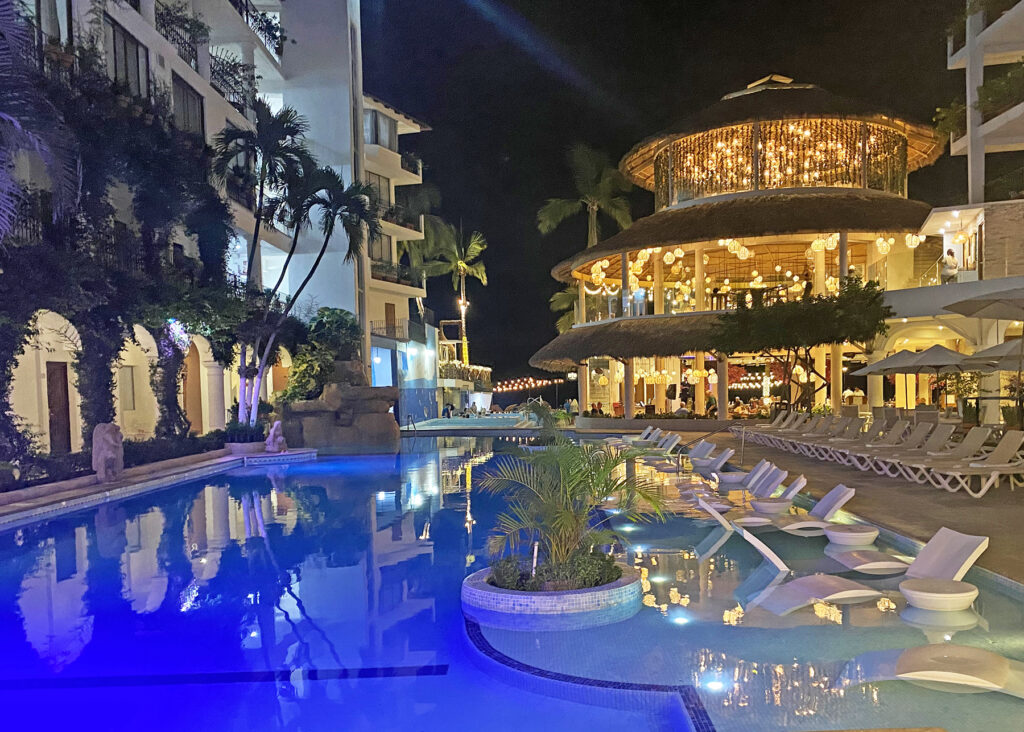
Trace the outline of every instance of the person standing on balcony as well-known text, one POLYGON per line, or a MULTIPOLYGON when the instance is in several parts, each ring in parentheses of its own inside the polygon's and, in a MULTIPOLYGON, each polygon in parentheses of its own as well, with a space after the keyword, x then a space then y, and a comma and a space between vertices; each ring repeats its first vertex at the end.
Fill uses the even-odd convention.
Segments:
POLYGON ((947 284, 956 281, 959 270, 959 264, 953 249, 948 249, 942 260, 941 277, 942 284, 947 284))

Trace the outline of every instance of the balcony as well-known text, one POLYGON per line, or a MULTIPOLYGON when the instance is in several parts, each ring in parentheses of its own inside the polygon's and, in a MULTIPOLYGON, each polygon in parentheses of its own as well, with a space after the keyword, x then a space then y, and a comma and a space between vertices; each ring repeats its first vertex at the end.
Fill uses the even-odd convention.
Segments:
POLYGON ((381 220, 403 228, 418 232, 423 234, 422 218, 418 215, 414 215, 409 213, 400 206, 393 206, 393 207, 381 210, 380 215, 381 220))
POLYGON ((229 199, 241 205, 249 211, 255 211, 256 203, 255 191, 253 187, 237 176, 229 176, 226 180, 226 192, 229 199))
POLYGON ((404 153, 401 155, 400 164, 402 169, 417 176, 422 177, 422 161, 415 156, 408 153, 404 153))
POLYGON ((403 319, 395 321, 370 321, 370 327, 371 335, 404 342, 409 340, 408 333, 408 320, 403 319))
POLYGON ((186 62, 192 69, 198 72, 198 53, 196 39, 192 38, 180 27, 172 22, 168 14, 158 11, 156 17, 156 27, 159 33, 174 46, 180 58, 186 62))
POLYGON ((256 90, 256 81, 254 76, 246 72, 251 66, 247 67, 227 57, 216 55, 210 55, 210 82, 213 89, 219 94, 240 113, 248 119, 252 108, 256 90))
POLYGON ((473 383, 476 390, 481 391, 491 390, 491 368, 482 366, 464 364, 459 361, 446 361, 438 364, 438 375, 440 379, 459 380, 473 383))
POLYGON ((280 26, 277 20, 265 13, 260 11, 252 4, 251 0, 228 0, 250 28, 260 39, 273 56, 279 59, 283 52, 283 45, 280 26))
POLYGON ((390 282, 416 288, 423 288, 423 279, 421 273, 417 272, 408 266, 380 260, 371 260, 370 266, 372 279, 390 282))

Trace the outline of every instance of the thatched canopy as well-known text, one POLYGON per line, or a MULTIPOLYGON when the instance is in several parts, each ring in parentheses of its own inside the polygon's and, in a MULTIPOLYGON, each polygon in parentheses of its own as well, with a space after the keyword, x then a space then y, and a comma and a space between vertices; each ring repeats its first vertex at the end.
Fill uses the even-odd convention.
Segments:
POLYGON ((578 364, 591 357, 606 357, 621 359, 632 357, 675 356, 685 353, 711 349, 711 331, 719 316, 715 313, 692 313, 679 315, 654 316, 610 320, 576 327, 560 335, 537 352, 529 361, 531 366, 553 372, 565 372, 576 368, 578 364))
POLYGON ((552 277, 563 282, 571 282, 574 268, 601 258, 651 247, 671 247, 726 238, 751 238, 784 235, 812 235, 830 232, 918 232, 931 209, 927 204, 865 189, 813 189, 806 192, 792 192, 742 194, 660 211, 637 221, 628 228, 560 263, 552 269, 552 277))
POLYGON ((833 118, 878 123, 891 127, 907 137, 908 145, 907 164, 910 171, 929 165, 939 159, 944 147, 944 141, 931 126, 907 119, 880 106, 839 96, 813 85, 783 82, 770 77, 739 92, 730 94, 679 123, 642 141, 625 155, 620 164, 620 169, 634 183, 649 190, 653 189, 655 154, 669 141, 708 130, 758 121, 833 118))

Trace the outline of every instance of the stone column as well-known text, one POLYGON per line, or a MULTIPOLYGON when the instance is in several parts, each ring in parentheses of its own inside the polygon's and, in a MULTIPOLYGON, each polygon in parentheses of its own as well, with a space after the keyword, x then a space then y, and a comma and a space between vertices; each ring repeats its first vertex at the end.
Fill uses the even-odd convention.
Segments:
POLYGON ((717 385, 718 419, 731 419, 728 407, 728 356, 719 353, 716 367, 717 373, 717 385))
POLYGON ((624 361, 624 375, 623 398, 624 417, 627 419, 632 419, 635 413, 634 384, 634 358, 626 358, 624 361))
POLYGON ((831 349, 830 388, 830 394, 832 405, 832 414, 837 415, 841 414, 842 400, 842 393, 844 388, 843 379, 842 363, 843 355, 843 348, 841 344, 832 344, 831 349))
MULTIPOLYGON (((823 387, 826 370, 826 349, 823 345, 812 349, 814 369, 816 373, 812 378, 815 390, 814 397, 815 406, 825 405, 827 393, 823 387)), ((826 264, 826 250, 814 252, 814 267, 813 278, 814 294, 819 295, 827 295, 826 280, 827 273, 826 264)))
POLYGON ((654 314, 659 315, 664 313, 664 278, 663 261, 660 256, 655 256, 653 268, 653 288, 654 314))
POLYGON ((655 369, 659 372, 658 381, 655 385, 655 410, 659 413, 663 413, 667 411, 666 390, 667 384, 661 381, 663 375, 659 374, 663 370, 667 370, 666 359, 659 357, 655 357, 655 369))
POLYGON ((203 432, 224 428, 226 423, 225 397, 224 390, 224 371, 223 366, 215 361, 209 360, 200 362, 202 379, 201 391, 203 395, 203 432))
MULTIPOLYGON (((581 413, 589 408, 589 370, 587 365, 582 365, 577 370, 577 381, 579 408, 581 413)), ((584 324, 586 321, 586 301, 585 280, 579 278, 578 283, 578 301, 575 320, 576 324, 584 324)))

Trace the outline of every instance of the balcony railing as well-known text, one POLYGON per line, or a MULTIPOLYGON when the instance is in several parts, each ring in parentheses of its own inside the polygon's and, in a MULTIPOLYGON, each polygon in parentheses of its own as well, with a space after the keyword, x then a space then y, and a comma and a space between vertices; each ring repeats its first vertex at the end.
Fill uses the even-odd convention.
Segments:
POLYGON ((402 169, 419 176, 422 176, 422 161, 416 157, 407 153, 401 155, 401 165, 402 169))
POLYGON ((254 211, 256 206, 255 189, 243 181, 235 177, 228 177, 226 180, 226 191, 229 199, 238 203, 250 211, 254 211))
POLYGON ((423 287, 422 274, 405 265, 379 260, 371 260, 371 278, 378 280, 392 282, 412 287, 423 287))
POLYGON ((210 79, 211 85, 219 94, 242 114, 248 117, 247 112, 253 105, 255 78, 250 85, 236 73, 235 65, 228 60, 213 54, 210 59, 210 79))
MULTIPOLYGON (((970 4, 972 8, 984 12, 982 30, 986 29, 1002 17, 1002 15, 1014 7, 1021 0, 973 0, 970 4)), ((957 52, 965 46, 966 38, 965 16, 960 15, 949 29, 949 51, 950 55, 957 52)))
POLYGON ((370 328, 371 334, 375 336, 387 338, 398 341, 409 341, 407 326, 408 322, 405 318, 397 321, 370 321, 370 328))
POLYGON ((444 379, 455 379, 473 382, 476 389, 489 389, 491 384, 491 369, 487 367, 474 365, 466 365, 459 361, 446 361, 438 364, 439 378, 444 379))
POLYGON ((49 204, 44 204, 41 193, 24 196, 18 203, 11 230, 1 243, 5 246, 28 246, 40 242, 43 235, 43 224, 44 216, 49 216, 49 204))
POLYGON ((161 20, 163 16, 158 13, 156 25, 158 32, 174 45, 179 56, 194 70, 198 71, 198 54, 196 42, 188 34, 178 27, 161 20))
POLYGON ((276 57, 281 57, 283 50, 282 38, 279 24, 272 17, 257 9, 250 0, 229 0, 230 4, 234 7, 253 32, 257 35, 269 51, 276 57))
POLYGON ((422 232, 421 216, 411 214, 406 211, 400 206, 394 206, 381 210, 380 217, 382 220, 404 228, 410 229, 418 232, 422 232))
POLYGON ((141 274, 146 270, 140 242, 130 230, 123 229, 115 232, 111 238, 94 244, 92 250, 93 258, 109 269, 129 274, 141 274))

